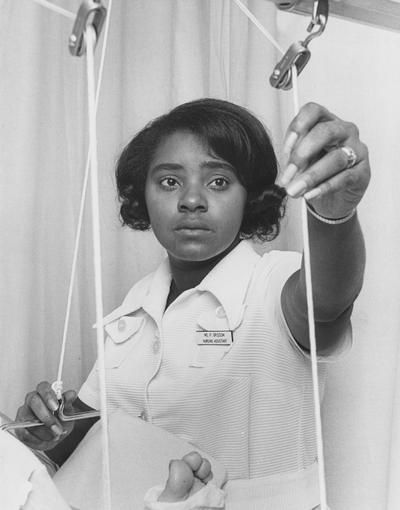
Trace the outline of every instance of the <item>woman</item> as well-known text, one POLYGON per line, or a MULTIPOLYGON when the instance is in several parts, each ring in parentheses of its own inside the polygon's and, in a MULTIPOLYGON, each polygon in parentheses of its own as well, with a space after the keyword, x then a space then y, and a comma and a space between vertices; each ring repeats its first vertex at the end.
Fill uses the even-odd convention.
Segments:
MULTIPOLYGON (((290 125, 285 145, 287 164, 276 186, 277 162, 270 140, 262 124, 246 110, 226 101, 204 99, 184 104, 146 126, 126 147, 119 160, 116 173, 123 222, 135 230, 152 229, 169 256, 161 266, 133 287, 121 306, 105 318, 107 386, 109 407, 140 417, 180 437, 214 456, 227 468, 231 497, 248 500, 256 494, 265 501, 272 497, 270 478, 279 476, 279 502, 302 497, 305 509, 317 506, 316 456, 304 267, 299 253, 271 252, 260 258, 245 239, 271 240, 278 232, 286 193, 294 198, 304 196, 308 203, 312 273, 318 353, 322 362, 334 359, 349 348, 351 307, 361 288, 365 260, 363 239, 355 210, 369 182, 368 153, 354 125, 341 120, 316 103, 304 106, 290 125), (247 493, 237 480, 251 480, 247 493)), ((88 421, 65 426, 53 414, 59 405, 48 383, 41 383, 34 392, 29 393, 16 418, 22 420, 38 417, 45 426, 18 433, 21 440, 32 447, 43 449, 59 464, 65 460, 93 423, 88 421)), ((99 407, 96 366, 78 393, 67 391, 64 397, 70 409, 77 411, 99 407)), ((326 365, 321 363, 320 377, 323 383, 326 365)))

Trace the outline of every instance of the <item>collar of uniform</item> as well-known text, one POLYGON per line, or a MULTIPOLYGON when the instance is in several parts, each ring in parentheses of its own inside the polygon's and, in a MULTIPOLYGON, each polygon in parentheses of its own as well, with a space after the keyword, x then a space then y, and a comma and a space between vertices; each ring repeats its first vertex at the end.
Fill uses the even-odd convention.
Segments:
POLYGON ((142 301, 141 307, 157 322, 161 322, 162 316, 164 312, 167 299, 170 289, 172 276, 171 275, 168 258, 166 258, 159 266, 155 272, 151 281, 149 284, 147 292, 142 301))
POLYGON ((219 262, 197 287, 198 291, 207 291, 213 294, 221 304, 226 314, 231 331, 235 329, 241 321, 245 304, 244 301, 254 268, 260 257, 254 250, 250 242, 246 241, 241 241, 226 257, 219 262))
MULTIPOLYGON (((227 316, 229 325, 232 330, 236 329, 242 318, 245 297, 255 264, 259 261, 260 257, 254 250, 249 241, 241 241, 228 255, 217 264, 195 289, 199 291, 207 291, 213 294, 221 304, 227 316)), ((128 315, 142 308, 157 322, 160 321, 165 308, 165 304, 170 288, 171 276, 168 258, 166 258, 153 273, 133 287, 126 297, 122 305, 114 310, 102 320, 102 327, 123 316, 128 315)))
POLYGON ((168 259, 165 259, 158 267, 155 271, 146 277, 137 284, 133 286, 125 298, 122 304, 101 320, 102 327, 122 317, 133 313, 142 308, 148 313, 157 321, 163 313, 170 286, 171 278, 169 267, 168 259))

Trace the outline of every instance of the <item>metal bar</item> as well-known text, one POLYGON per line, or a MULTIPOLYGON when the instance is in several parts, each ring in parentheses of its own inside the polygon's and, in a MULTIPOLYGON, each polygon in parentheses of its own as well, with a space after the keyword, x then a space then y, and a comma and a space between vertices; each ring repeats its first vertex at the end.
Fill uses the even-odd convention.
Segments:
MULTIPOLYGON (((388 0, 330 0, 330 14, 339 17, 358 22, 378 27, 396 31, 400 31, 400 3, 388 0)), ((312 14, 314 4, 313 0, 273 0, 277 7, 281 10, 307 15, 312 14)))
POLYGON ((0 425, 0 430, 6 431, 24 428, 29 428, 41 426, 44 424, 40 421, 36 421, 32 420, 33 421, 19 422, 11 421, 11 422, 0 425))
MULTIPOLYGON (((87 419, 100 417, 100 412, 95 410, 78 413, 69 415, 64 413, 64 401, 62 400, 59 408, 56 415, 61 422, 67 422, 87 419)), ((0 425, 0 430, 8 431, 17 429, 26 428, 31 428, 45 425, 38 420, 30 420, 21 422, 15 421, 11 421, 0 425)))

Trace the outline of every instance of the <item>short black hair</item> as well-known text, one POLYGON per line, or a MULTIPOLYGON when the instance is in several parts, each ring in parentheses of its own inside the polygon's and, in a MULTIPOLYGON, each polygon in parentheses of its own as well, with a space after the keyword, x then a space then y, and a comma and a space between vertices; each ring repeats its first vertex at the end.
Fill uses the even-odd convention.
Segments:
POLYGON ((189 131, 201 139, 215 156, 219 157, 230 163, 235 170, 239 180, 247 191, 247 199, 239 234, 241 238, 256 238, 262 241, 274 239, 279 233, 280 221, 284 214, 286 193, 284 189, 275 184, 278 169, 277 160, 269 135, 261 122, 245 108, 224 100, 205 98, 179 105, 168 113, 153 120, 137 133, 122 151, 116 166, 116 178, 119 199, 121 203, 120 215, 124 224, 136 230, 148 230, 151 226, 145 200, 145 186, 147 173, 155 152, 161 141, 176 131, 189 131))

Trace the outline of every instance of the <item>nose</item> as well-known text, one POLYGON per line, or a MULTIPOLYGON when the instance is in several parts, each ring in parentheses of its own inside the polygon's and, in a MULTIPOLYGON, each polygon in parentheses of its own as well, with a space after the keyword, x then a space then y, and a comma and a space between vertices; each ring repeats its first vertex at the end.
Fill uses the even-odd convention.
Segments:
POLYGON ((207 201, 204 192, 199 185, 192 185, 184 188, 178 202, 178 210, 181 212, 203 212, 207 211, 208 207, 207 201))

